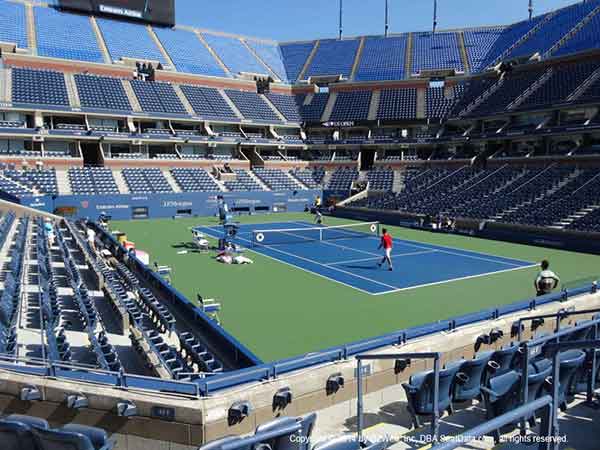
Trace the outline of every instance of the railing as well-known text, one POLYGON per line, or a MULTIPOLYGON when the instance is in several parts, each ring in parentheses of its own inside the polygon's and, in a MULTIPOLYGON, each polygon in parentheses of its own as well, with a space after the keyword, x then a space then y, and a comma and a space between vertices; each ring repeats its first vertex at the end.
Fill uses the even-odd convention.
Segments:
MULTIPOLYGON (((547 438, 551 436, 550 421, 552 398, 549 394, 532 402, 482 424, 470 430, 443 443, 438 444, 432 447, 431 450, 452 450, 463 446, 467 443, 499 429, 504 426, 530 416, 539 410, 543 408, 545 413, 542 419, 539 435, 547 438)), ((538 448, 541 450, 547 448, 545 443, 540 443, 538 448)), ((540 441, 544 441, 548 439, 540 439, 540 441)))
POLYGON ((432 359, 434 364, 433 370, 434 376, 433 391, 433 402, 431 426, 431 435, 434 443, 439 441, 439 387, 440 365, 441 353, 437 352, 431 352, 427 353, 401 353, 373 355, 360 355, 356 356, 357 362, 357 416, 358 422, 357 426, 358 442, 362 442, 363 438, 362 434, 364 425, 363 415, 362 370, 362 361, 383 360, 420 359, 428 360, 432 359))

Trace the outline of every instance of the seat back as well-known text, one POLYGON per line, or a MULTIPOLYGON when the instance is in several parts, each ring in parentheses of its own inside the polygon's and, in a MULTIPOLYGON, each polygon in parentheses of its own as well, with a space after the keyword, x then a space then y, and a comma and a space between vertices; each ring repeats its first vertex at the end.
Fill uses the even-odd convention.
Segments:
POLYGON ((519 398, 520 375, 515 371, 510 371, 502 375, 491 378, 488 384, 493 394, 486 395, 486 407, 488 418, 497 417, 511 410, 517 405, 519 398))
POLYGON ((513 367, 513 363, 517 354, 518 346, 515 345, 510 347, 498 350, 493 353, 491 360, 498 364, 499 367, 496 369, 493 376, 496 377, 504 374, 510 372, 513 367))
POLYGON ((20 450, 35 449, 35 445, 29 427, 22 423, 0 420, 0 447, 4 450, 20 450))
POLYGON ((481 391, 481 387, 487 366, 487 365, 491 358, 493 352, 487 352, 477 356, 473 359, 464 361, 460 366, 458 377, 461 373, 467 378, 461 377, 454 385, 454 390, 453 397, 455 401, 464 401, 473 399, 479 395, 481 391))
POLYGON ((541 392, 542 387, 545 380, 551 375, 552 371, 552 363, 549 359, 545 359, 536 362, 534 366, 537 372, 530 372, 528 379, 528 398, 530 401, 535 399, 539 397, 541 392))
POLYGON ((559 383, 559 397, 562 399, 565 393, 568 389, 576 372, 585 360, 585 353, 581 350, 571 350, 561 353, 560 358, 559 383))
POLYGON ((38 450, 95 450, 90 440, 85 436, 81 434, 57 430, 42 429, 33 427, 32 430, 37 446, 38 450))
POLYGON ((256 436, 267 433, 272 435, 280 429, 282 434, 276 435, 265 441, 273 450, 305 450, 310 448, 310 438, 316 419, 316 414, 312 413, 301 417, 281 417, 268 422, 257 427, 255 433, 256 436), (290 433, 290 427, 298 427, 297 431, 290 433), (291 439, 292 434, 296 436, 296 439, 291 439))
MULTIPOLYGON (((414 399, 414 408, 416 413, 421 415, 430 414, 433 412, 434 389, 435 375, 433 371, 426 373, 425 378, 414 399)), ((439 377, 439 411, 445 410, 451 404, 451 394, 455 376, 460 367, 460 364, 455 364, 447 368, 440 370, 439 377)))

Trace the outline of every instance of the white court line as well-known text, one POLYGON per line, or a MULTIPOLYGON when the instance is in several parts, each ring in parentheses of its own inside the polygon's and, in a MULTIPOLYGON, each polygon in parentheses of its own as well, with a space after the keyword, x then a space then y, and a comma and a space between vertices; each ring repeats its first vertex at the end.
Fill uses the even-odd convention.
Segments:
MULTIPOLYGON (((248 248, 249 251, 287 265, 294 268, 316 275, 322 278, 362 292, 369 295, 374 295, 374 293, 338 280, 303 267, 277 258, 255 250, 248 248)), ((309 261, 327 268, 348 274, 354 277, 361 278, 369 282, 382 285, 389 288, 396 289, 397 287, 366 278, 343 270, 325 266, 325 265, 299 256, 276 249, 272 247, 265 247, 292 257, 309 261)), ((206 226, 202 228, 212 231, 218 235, 220 234, 212 227, 206 226)), ((238 236, 238 239, 251 243, 252 241, 238 236)), ((205 233, 213 238, 218 238, 212 233, 205 233)))
POLYGON ((517 267, 512 268, 478 274, 435 282, 401 288, 394 289, 389 291, 373 293, 371 294, 376 296, 399 292, 411 290, 426 287, 438 285, 464 280, 472 279, 496 274, 503 273, 520 270, 533 268, 534 267, 538 267, 538 264, 532 264, 534 265, 517 267))
MULTIPOLYGON (((335 265, 347 264, 359 262, 375 260, 379 260, 383 258, 383 255, 379 255, 379 256, 368 258, 359 259, 342 261, 324 264, 328 266, 335 265)), ((401 257, 418 255, 425 254, 436 253, 438 250, 427 250, 429 251, 424 251, 405 253, 400 254, 392 255, 392 259, 401 257)))

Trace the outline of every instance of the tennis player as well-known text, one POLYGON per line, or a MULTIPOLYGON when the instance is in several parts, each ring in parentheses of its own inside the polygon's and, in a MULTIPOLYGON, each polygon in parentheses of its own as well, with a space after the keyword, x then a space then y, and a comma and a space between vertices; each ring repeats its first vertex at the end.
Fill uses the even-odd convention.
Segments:
POLYGON ((534 285, 538 296, 545 295, 550 293, 557 288, 560 281, 559 277, 552 271, 549 268, 549 261, 544 259, 541 263, 541 270, 535 280, 534 285))
POLYGON ((392 236, 386 231, 388 230, 384 228, 382 231, 382 235, 380 244, 378 249, 384 249, 384 256, 382 260, 378 263, 378 267, 381 267, 386 261, 389 266, 389 271, 393 271, 393 267, 391 257, 391 253, 393 245, 392 236))
POLYGON ((321 211, 318 209, 316 209, 315 212, 315 223, 319 225, 322 225, 323 223, 323 217, 321 211))

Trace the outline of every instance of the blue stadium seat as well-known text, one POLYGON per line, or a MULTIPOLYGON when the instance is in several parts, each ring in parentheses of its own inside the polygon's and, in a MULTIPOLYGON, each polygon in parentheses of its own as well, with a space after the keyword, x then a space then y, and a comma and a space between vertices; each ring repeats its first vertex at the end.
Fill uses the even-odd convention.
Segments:
POLYGON ((413 34, 413 62, 412 73, 419 73, 425 70, 444 69, 454 69, 458 71, 464 71, 464 65, 461 58, 456 34, 449 32, 440 32, 435 34, 429 33, 417 33, 413 34))
POLYGON ((24 49, 28 48, 27 27, 27 22, 25 10, 25 5, 21 3, 17 3, 2 1, 0 4, 0 41, 11 43, 15 43, 20 48, 24 49))
POLYGON ((288 81, 288 77, 286 71, 280 47, 277 43, 250 39, 246 39, 245 42, 262 60, 268 67, 281 81, 286 82, 288 81))
POLYGON ((385 89, 381 91, 380 97, 380 101, 377 115, 377 119, 385 120, 416 119, 416 89, 412 88, 406 88, 404 89, 385 89))
POLYGON ((485 65, 487 61, 487 56, 503 33, 503 27, 494 27, 491 28, 467 30, 463 33, 465 46, 470 66, 473 73, 479 72, 485 69, 485 65))
POLYGON ((145 25, 128 22, 97 18, 96 20, 101 31, 108 50, 113 61, 117 61, 124 57, 132 59, 147 60, 161 62, 164 66, 166 62, 160 50, 152 39, 145 25))
POLYGON ((591 20, 580 29, 575 35, 571 37, 550 56, 556 57, 599 48, 600 47, 600 43, 597 37, 600 32, 600 15, 596 14, 591 20))
POLYGON ((483 352, 477 355, 471 360, 467 360, 461 363, 453 389, 452 399, 456 402, 464 402, 478 398, 481 394, 481 387, 484 383, 487 368, 493 352, 483 352))
POLYGON ((314 42, 293 43, 280 44, 280 47, 287 78, 291 82, 296 82, 315 44, 314 42))
POLYGON ((333 76, 338 75, 348 78, 352 69, 359 44, 359 39, 350 39, 346 40, 321 40, 318 48, 305 77, 308 78, 315 76, 320 76, 329 75, 333 76))
MULTIPOLYGON (((421 428, 420 416, 432 416, 434 409, 433 399, 434 383, 434 371, 428 371, 415 374, 411 376, 408 383, 403 383, 402 386, 406 392, 408 405, 407 406, 412 418, 414 428, 421 428)), ((438 399, 439 414, 448 409, 448 414, 452 414, 452 391, 456 373, 460 368, 460 362, 456 362, 439 371, 439 401, 438 399)))
POLYGON ((580 2, 557 11, 553 16, 542 24, 536 32, 513 49, 507 56, 507 58, 513 58, 527 56, 537 53, 543 54, 549 50, 553 45, 569 32, 569 31, 598 5, 598 1, 591 1, 589 2, 580 2))
POLYGON ((180 114, 187 115, 186 109, 177 96, 173 88, 170 84, 162 82, 151 82, 139 80, 132 80, 131 85, 143 111, 148 112, 168 114, 180 114))
POLYGON ((264 65, 260 63, 247 47, 243 44, 239 38, 228 36, 219 35, 207 33, 202 33, 203 38, 218 56, 225 65, 234 74, 238 74, 243 72, 269 75, 268 69, 264 65))
POLYGON ((245 118, 251 120, 258 122, 275 123, 280 123, 281 120, 266 102, 263 97, 255 92, 226 89, 225 92, 245 118))
POLYGON ((408 38, 405 35, 386 38, 380 37, 370 37, 366 38, 359 66, 355 78, 358 81, 372 81, 395 80, 401 80, 405 78, 406 43, 408 38))
POLYGON ((63 73, 51 71, 27 69, 25 68, 14 68, 12 71, 13 78, 12 89, 12 98, 14 103, 19 103, 39 105, 48 105, 66 107, 70 106, 64 77, 63 73))
POLYGON ((347 92, 343 91, 338 93, 330 118, 331 121, 367 120, 372 96, 372 91, 368 90, 363 90, 361 91, 355 91, 347 92))
POLYGON ((299 105, 300 111, 300 116, 304 122, 320 122, 323 113, 329 97, 329 93, 317 93, 313 95, 311 102, 305 105, 303 96, 297 96, 297 101, 299 105))
POLYGON ((111 450, 114 446, 114 442, 108 440, 108 436, 104 430, 97 428, 74 424, 70 424, 58 429, 45 429, 33 427, 32 431, 39 450, 56 450, 59 448, 62 450, 111 450))
POLYGON ((210 119, 217 119, 232 121, 239 121, 239 119, 233 111, 227 102, 215 88, 187 85, 180 85, 181 89, 197 115, 203 118, 210 119))
POLYGON ((88 16, 65 13, 46 7, 35 7, 34 12, 38 52, 41 56, 101 63, 104 61, 88 16))
POLYGON ((186 30, 155 27, 154 30, 178 71, 202 75, 221 77, 229 77, 221 67, 203 43, 199 39, 195 33, 186 30))
POLYGON ((76 74, 74 77, 82 108, 103 109, 114 111, 131 111, 132 109, 120 79, 90 75, 76 74))
POLYGON ((266 96, 269 100, 289 122, 293 122, 298 123, 302 121, 300 115, 298 101, 298 97, 290 95, 279 94, 273 93, 267 93, 266 96))

